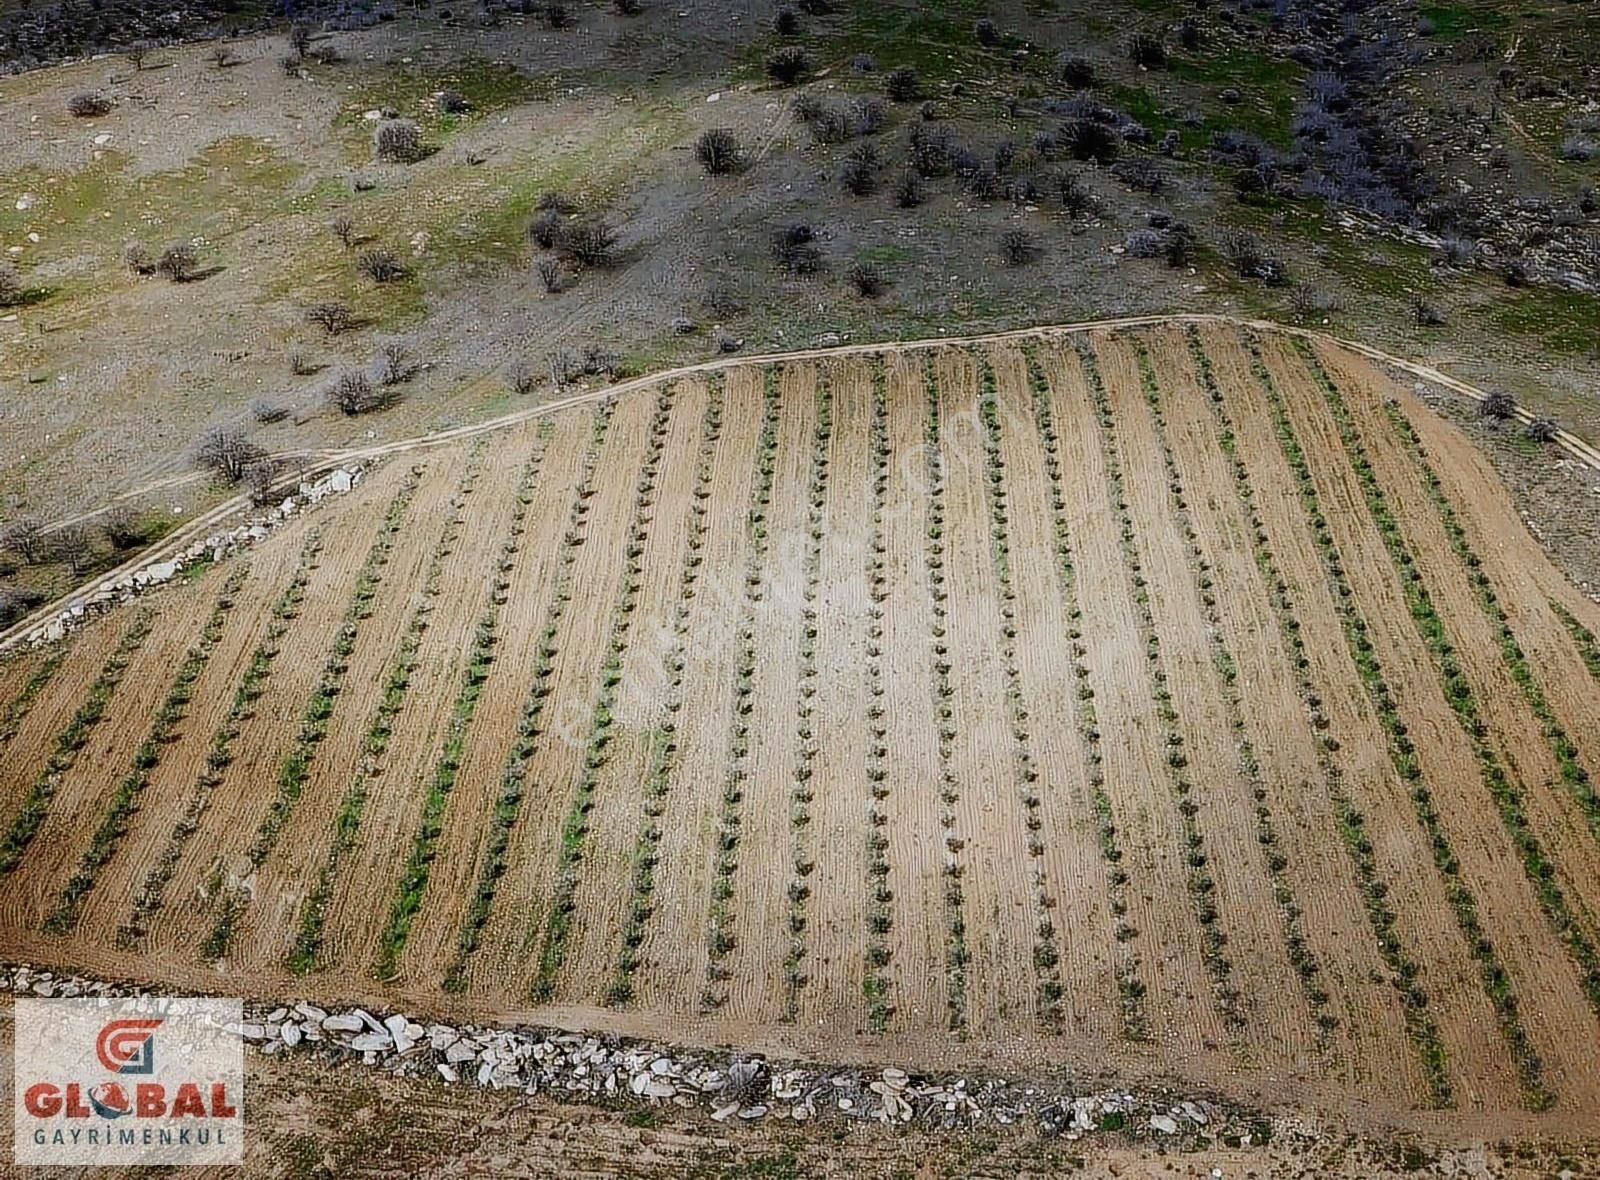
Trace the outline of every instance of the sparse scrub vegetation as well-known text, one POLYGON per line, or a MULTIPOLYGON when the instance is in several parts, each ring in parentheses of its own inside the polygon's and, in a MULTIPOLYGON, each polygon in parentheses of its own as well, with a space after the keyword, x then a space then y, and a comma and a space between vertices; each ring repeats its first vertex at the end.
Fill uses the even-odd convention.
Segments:
POLYGON ((765 63, 768 76, 781 85, 793 85, 810 74, 813 68, 812 59, 806 51, 797 46, 784 46, 768 56, 765 63))
POLYGON ((97 92, 75 94, 68 101, 68 112, 77 118, 89 118, 102 116, 110 113, 114 106, 111 99, 97 92))
POLYGON ((744 166, 745 161, 743 149, 735 132, 729 128, 712 128, 703 132, 696 140, 695 149, 696 157, 708 175, 718 176, 731 174, 740 171, 744 166))
POLYGON ((418 162, 428 154, 422 138, 421 131, 415 120, 403 118, 393 118, 380 121, 373 133, 373 150, 375 158, 381 161, 406 164, 418 162))

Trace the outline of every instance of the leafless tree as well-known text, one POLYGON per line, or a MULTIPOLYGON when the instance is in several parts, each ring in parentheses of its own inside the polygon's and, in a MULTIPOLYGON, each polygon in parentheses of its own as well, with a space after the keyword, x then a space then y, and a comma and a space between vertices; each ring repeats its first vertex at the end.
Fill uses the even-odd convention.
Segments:
POLYGON ((123 251, 123 261, 133 273, 140 276, 150 276, 156 272, 156 261, 152 259, 147 249, 140 242, 134 241, 126 244, 123 251))
POLYGON ((202 468, 213 472, 230 483, 239 483, 248 468, 266 457, 265 450, 239 431, 223 428, 213 428, 203 436, 196 452, 196 462, 202 468))
POLYGON ((329 405, 349 417, 385 408, 395 403, 398 394, 389 388, 375 388, 367 374, 358 370, 352 370, 341 374, 328 391, 327 398, 329 405))
POLYGON ((165 248, 156 263, 156 270, 175 283, 189 282, 196 277, 199 266, 199 252, 191 242, 175 242, 165 248))
POLYGON ((545 257, 539 259, 535 267, 536 272, 540 278, 547 293, 556 294, 564 289, 566 281, 564 268, 561 262, 553 257, 545 257))
POLYGON ((244 472, 244 480, 252 504, 258 507, 272 502, 278 498, 274 487, 283 466, 275 459, 265 458, 249 465, 244 472))
POLYGON ((384 247, 364 252, 359 261, 359 266, 364 273, 375 282, 382 284, 396 282, 408 277, 410 272, 396 253, 384 247))
POLYGON ((349 306, 336 300, 316 304, 307 310, 306 316, 308 321, 323 328, 329 336, 336 336, 355 328, 355 318, 349 306))
POLYGON ((261 424, 272 424, 286 419, 289 415, 288 409, 280 404, 263 399, 258 399, 252 403, 251 412, 255 421, 261 424))
POLYGON ((14 264, 6 260, 0 260, 0 307, 11 306, 22 302, 25 290, 20 272, 14 264))
POLYGON ((46 536, 41 525, 36 519, 25 517, 12 522, 0 531, 0 547, 13 553, 26 564, 36 564, 43 559, 47 551, 46 536))
POLYGON ((418 367, 409 349, 400 341, 384 342, 379 351, 379 382, 385 386, 392 386, 404 383, 416 373, 418 367))
POLYGON ((533 370, 524 362, 519 361, 513 364, 507 371, 507 384, 511 391, 520 396, 525 396, 533 392, 537 383, 533 370))
POLYGON ((101 530, 111 545, 118 550, 127 550, 137 546, 143 542, 144 535, 133 509, 124 503, 111 508, 101 519, 101 530))
POLYGON ((95 558, 94 535, 84 524, 74 523, 63 526, 49 535, 50 555, 57 561, 66 565, 74 576, 81 575, 94 565, 95 558))

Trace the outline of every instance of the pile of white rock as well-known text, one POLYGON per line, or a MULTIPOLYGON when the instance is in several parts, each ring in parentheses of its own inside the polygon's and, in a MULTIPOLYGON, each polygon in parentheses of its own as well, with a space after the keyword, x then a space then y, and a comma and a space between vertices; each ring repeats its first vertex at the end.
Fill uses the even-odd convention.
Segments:
POLYGON ((264 539, 273 529, 332 495, 348 492, 361 479, 360 467, 338 468, 317 480, 301 482, 296 495, 285 498, 280 504, 252 515, 245 523, 196 541, 172 557, 142 567, 105 586, 27 633, 21 641, 31 646, 54 642, 95 616, 174 579, 185 567, 204 561, 216 561, 264 539))
MULTIPOLYGON (((702 1110, 720 1124, 772 1119, 808 1120, 829 1117, 938 1128, 968 1128, 981 1124, 1032 1125, 1044 1134, 1072 1139, 1099 1132, 1158 1138, 1205 1136, 1235 1147, 1261 1138, 1263 1122, 1210 1100, 1113 1089, 1087 1091, 985 1078, 914 1075, 900 1069, 829 1068, 769 1061, 760 1055, 699 1053, 622 1038, 523 1027, 507 1028, 423 1022, 405 1014, 378 1015, 357 1007, 335 1011, 306 1002, 268 1007, 249 1004, 237 1034, 265 1055, 316 1052, 330 1061, 356 1063, 392 1074, 575 1099, 619 1099, 702 1110)), ((0 991, 46 996, 139 995, 140 991, 19 966, 0 969, 0 991)))

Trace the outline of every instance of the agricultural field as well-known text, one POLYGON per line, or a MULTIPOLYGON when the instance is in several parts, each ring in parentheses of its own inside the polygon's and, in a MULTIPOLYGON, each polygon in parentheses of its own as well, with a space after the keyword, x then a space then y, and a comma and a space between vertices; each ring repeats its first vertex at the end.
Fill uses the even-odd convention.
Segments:
POLYGON ((801 1056, 1181 1079, 1246 1101, 1368 1108, 1401 1122, 1448 1109, 1510 1126, 1592 1127, 1600 1109, 1600 608, 1566 579, 1529 533, 1488 459, 1377 364, 1326 339, 1209 320, 811 352, 699 366, 374 465, 356 487, 232 558, 94 621, 61 643, 0 660, 0 945, 7 960, 260 998, 309 996, 764 1049, 801 1056))

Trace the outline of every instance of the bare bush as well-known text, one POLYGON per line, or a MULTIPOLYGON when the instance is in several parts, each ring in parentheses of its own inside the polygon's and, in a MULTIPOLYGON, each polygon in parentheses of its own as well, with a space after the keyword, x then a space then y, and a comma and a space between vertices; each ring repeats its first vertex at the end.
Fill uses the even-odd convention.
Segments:
POLYGON ((1076 173, 1063 169, 1049 175, 1049 187, 1065 212, 1074 217, 1088 215, 1096 209, 1096 202, 1093 196, 1076 173))
POLYGON ((323 365, 303 350, 296 350, 290 353, 289 362, 289 372, 295 376, 305 376, 312 375, 320 371, 323 365))
POLYGON ((1165 247, 1162 234, 1157 230, 1150 228, 1138 228, 1127 234, 1124 241, 1124 249, 1128 255, 1135 258, 1148 259, 1159 257, 1163 255, 1165 247))
POLYGON ((1103 164, 1111 164, 1116 158, 1120 148, 1120 136, 1113 127, 1092 118, 1075 118, 1063 125, 1061 133, 1062 140, 1071 156, 1079 161, 1092 161, 1103 164))
POLYGON ((176 241, 165 248, 156 263, 156 271, 174 283, 188 282, 196 278, 199 268, 199 254, 197 248, 191 243, 176 241))
POLYGON ((112 110, 114 105, 111 99, 102 94, 94 92, 86 92, 73 95, 68 101, 67 108, 71 115, 81 118, 99 117, 107 114, 112 110))
POLYGON ((975 40, 984 47, 993 47, 999 44, 1001 37, 995 21, 989 18, 981 18, 974 22, 973 31, 975 40))
POLYGON ((7 260, 0 260, 0 307, 7 307, 19 304, 23 301, 26 291, 20 272, 14 263, 7 260))
POLYGON ((643 11, 642 0, 613 0, 613 6, 620 15, 629 16, 637 15, 643 11))
POLYGON ((356 239, 356 228, 353 218, 347 214, 338 214, 333 217, 329 224, 330 231, 346 250, 351 249, 356 239))
POLYGON ((214 428, 203 435, 195 453, 195 460, 198 466, 211 472, 230 483, 238 483, 243 479, 247 468, 267 457, 265 450, 240 431, 223 428, 214 428))
POLYGON ((537 210, 530 223, 528 232, 531 240, 540 248, 549 249, 554 247, 566 218, 562 212, 553 208, 537 210))
POLYGON ((288 41, 290 48, 295 55, 302 57, 309 51, 312 39, 312 30, 309 24, 302 22, 296 22, 291 27, 288 37, 288 41))
POLYGON ((806 275, 813 274, 820 269, 822 258, 813 227, 803 222, 795 222, 782 227, 773 234, 773 253, 780 267, 791 273, 806 275))
POLYGON ((254 420, 261 424, 272 424, 285 420, 289 415, 289 409, 279 404, 263 399, 256 399, 251 406, 251 413, 254 420))
POLYGON ((890 100, 899 103, 914 102, 922 96, 922 88, 920 79, 916 71, 908 66, 902 66, 890 71, 885 80, 885 93, 890 100))
POLYGON ((120 504, 113 507, 100 518, 100 530, 114 550, 123 551, 134 548, 144 543, 145 533, 132 508, 125 504, 120 504))
POLYGON ((42 525, 34 518, 20 518, 0 529, 0 548, 15 554, 23 563, 31 565, 42 561, 49 550, 42 525))
POLYGON ((867 196, 876 189, 882 165, 881 157, 873 143, 862 143, 857 145, 848 153, 841 170, 841 183, 845 190, 855 196, 867 196))
POLYGON ((1112 165, 1112 173, 1127 186, 1137 191, 1157 195, 1169 188, 1171 177, 1165 170, 1144 157, 1134 157, 1112 165))
POLYGON ((731 128, 720 127, 707 129, 696 139, 695 156, 708 175, 726 175, 739 171, 744 165, 744 151, 736 134, 731 128))
POLYGON ((395 118, 381 121, 375 129, 373 135, 374 155, 380 160, 402 163, 413 163, 425 157, 426 153, 418 124, 413 119, 395 118))
POLYGON ((471 105, 466 96, 457 90, 447 88, 440 91, 435 97, 435 106, 441 113, 455 115, 464 114, 471 110, 471 105))
POLYGON ((616 235, 603 221, 596 218, 586 218, 564 223, 556 237, 556 243, 560 250, 580 264, 587 267, 605 267, 615 261, 616 235))
POLYGON ((156 273, 156 263, 147 250, 140 242, 129 242, 123 247, 123 263, 136 275, 147 277, 156 273))
POLYGON ((552 257, 545 257, 538 260, 535 266, 535 270, 547 293, 556 294, 565 289, 566 283, 565 269, 559 259, 552 257))
POLYGON ((791 9, 784 8, 779 10, 773 20, 773 29, 776 34, 782 36, 794 36, 800 31, 800 21, 797 13, 791 9))
POLYGON ((724 319, 737 317, 743 313, 745 309, 743 301, 736 290, 727 284, 714 283, 705 290, 701 301, 706 310, 712 315, 724 319))
POLYGON ((326 401, 330 406, 346 416, 355 416, 385 408, 397 401, 397 396, 391 389, 374 387, 373 383, 366 373, 358 370, 350 370, 341 374, 327 390, 326 401))
POLYGON ((1558 436, 1560 428, 1556 421, 1548 417, 1534 417, 1524 426, 1524 435, 1532 441, 1543 444, 1554 442, 1558 436))
POLYGON ((248 465, 243 474, 243 478, 251 503, 258 507, 274 502, 278 497, 275 485, 284 466, 278 461, 268 457, 248 465))
POLYGON ((1003 232, 998 239, 999 255, 1006 265, 1016 267, 1028 264, 1036 260, 1041 252, 1041 247, 1034 235, 1024 229, 1014 228, 1003 232))
POLYGON ((373 281, 380 284, 396 282, 408 278, 410 271, 394 251, 384 248, 378 248, 364 252, 359 260, 359 266, 362 272, 373 281))
POLYGON ((1222 256, 1241 277, 1258 279, 1268 286, 1286 286, 1289 281, 1287 270, 1281 260, 1255 236, 1243 230, 1233 230, 1222 240, 1222 256))
POLYGON ((355 316, 347 304, 335 301, 317 303, 307 310, 306 315, 308 322, 321 327, 330 336, 337 336, 353 329, 356 325, 355 316))
POLYGON ((381 346, 378 353, 379 381, 383 386, 394 386, 408 381, 418 370, 419 366, 409 349, 402 341, 388 341, 381 346))
POLYGON ((508 388, 514 393, 520 396, 526 396, 532 393, 537 387, 537 380, 532 369, 524 362, 515 362, 507 371, 506 378, 508 388))
POLYGON ((544 6, 543 15, 548 25, 553 29, 563 29, 571 26, 573 20, 570 8, 560 0, 551 0, 544 6))
POLYGON ((49 535, 50 558, 66 566, 74 576, 80 576, 92 567, 96 561, 94 535, 90 528, 80 523, 71 523, 57 529, 49 535))
POLYGON ((1129 44, 1129 55, 1134 64, 1146 68, 1160 68, 1167 64, 1167 51, 1163 39, 1158 35, 1147 33, 1138 33, 1131 38, 1129 44))
POLYGON ((1092 62, 1085 57, 1064 52, 1057 59, 1057 73, 1062 82, 1070 88, 1081 90, 1093 87, 1096 81, 1095 69, 1092 62))
POLYGON ((950 129, 944 126, 923 124, 913 128, 908 136, 911 166, 924 179, 946 176, 954 171, 959 145, 950 129))
POLYGON ((876 298, 888 289, 888 281, 881 267, 877 264, 870 261, 863 260, 855 263, 851 268, 848 275, 849 281, 858 294, 866 298, 876 298))
POLYGON ((1418 326, 1426 327, 1439 326, 1446 322, 1445 314, 1441 308, 1421 294, 1412 295, 1410 303, 1414 323, 1418 326))
POLYGON ((765 63, 766 71, 769 77, 783 85, 792 85, 810 73, 812 69, 811 57, 799 46, 784 46, 768 56, 765 63))
POLYGON ((916 171, 908 170, 900 176, 895 185, 894 194, 897 205, 902 208, 913 208, 922 204, 925 198, 923 181, 916 171))
POLYGON ((31 587, 12 585, 0 585, 0 626, 8 626, 45 602, 46 596, 44 591, 31 587))
POLYGON ((1511 394, 1503 391, 1496 391, 1488 394, 1478 406, 1478 416, 1497 421, 1509 420, 1515 416, 1516 403, 1511 394))

